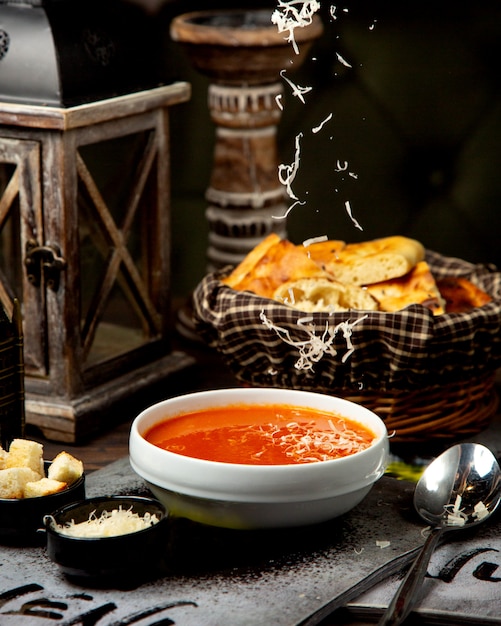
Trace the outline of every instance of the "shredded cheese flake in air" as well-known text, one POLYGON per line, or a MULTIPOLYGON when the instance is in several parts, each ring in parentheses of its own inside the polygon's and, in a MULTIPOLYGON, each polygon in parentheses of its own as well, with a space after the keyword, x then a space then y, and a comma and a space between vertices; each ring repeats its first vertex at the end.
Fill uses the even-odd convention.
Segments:
POLYGON ((308 93, 312 90, 312 86, 304 87, 300 86, 296 84, 291 80, 285 76, 286 69, 282 69, 280 72, 281 77, 289 84, 292 90, 292 95, 296 97, 304 104, 305 104, 304 94, 308 93))
POLYGON ((387 540, 376 540, 376 546, 382 549, 389 547, 391 544, 391 542, 387 540))
POLYGON ((350 202, 346 200, 345 205, 346 211, 348 215, 352 221, 355 227, 362 231, 363 231, 363 228, 353 215, 350 202))
POLYGON ((313 244, 328 241, 328 236, 326 235, 322 235, 320 236, 314 237, 307 239, 303 241, 303 247, 307 247, 313 244))
POLYGON ((291 199, 298 200, 298 199, 292 189, 292 184, 299 168, 300 160, 300 152, 301 150, 300 141, 302 137, 302 132, 295 136, 295 151, 294 162, 291 164, 280 164, 278 168, 278 174, 279 180, 286 188, 287 193, 291 199))
POLYGON ((272 216, 273 219, 284 219, 288 217, 288 216, 291 212, 297 205, 301 206, 305 204, 305 201, 296 200, 292 205, 290 205, 282 216, 272 216))
POLYGON ((284 185, 287 193, 291 199, 296 201, 290 206, 288 208, 282 216, 273 216, 274 219, 285 219, 296 205, 304 205, 305 201, 299 200, 292 189, 292 184, 299 168, 300 160, 300 140, 303 135, 300 132, 295 139, 295 154, 294 161, 291 165, 280 164, 278 168, 278 176, 280 183, 284 185))
POLYGON ((299 49, 294 34, 295 28, 309 26, 312 22, 313 16, 320 8, 320 3, 316 0, 278 0, 278 5, 271 17, 271 21, 276 25, 279 33, 288 32, 287 41, 291 43, 296 54, 299 54, 299 49))
POLYGON ((349 68, 350 68, 353 66, 345 60, 339 53, 336 53, 336 56, 339 62, 343 65, 349 68))
POLYGON ((319 362, 325 355, 337 356, 337 351, 333 344, 338 333, 342 332, 346 341, 347 351, 340 360, 344 363, 351 355, 355 349, 351 340, 351 336, 355 326, 368 316, 364 316, 352 322, 347 320, 333 326, 327 322, 321 334, 317 334, 317 327, 312 322, 312 317, 301 318, 297 320, 298 327, 307 334, 307 338, 303 341, 294 340, 291 336, 289 330, 274 324, 262 310, 260 314, 260 319, 267 328, 274 331, 285 343, 296 348, 300 356, 294 365, 296 369, 313 371, 315 363, 319 362))
POLYGON ((313 128, 312 127, 312 132, 315 134, 319 132, 327 122, 331 120, 333 115, 331 112, 319 125, 313 128))
POLYGON ((63 525, 59 525, 54 522, 54 526, 57 531, 64 535, 72 537, 91 538, 101 538, 117 536, 137 532, 143 530, 159 522, 159 520, 156 515, 146 512, 143 517, 131 510, 132 509, 125 510, 120 507, 111 511, 103 511, 98 518, 95 511, 90 514, 89 519, 83 522, 75 523, 74 520, 63 525))

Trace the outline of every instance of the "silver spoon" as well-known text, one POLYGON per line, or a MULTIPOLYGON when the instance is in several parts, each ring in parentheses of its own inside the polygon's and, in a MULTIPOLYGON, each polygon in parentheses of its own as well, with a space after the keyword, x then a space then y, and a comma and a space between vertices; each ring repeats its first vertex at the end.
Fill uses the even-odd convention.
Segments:
POLYGON ((412 564, 395 595, 379 623, 379 626, 397 626, 407 617, 414 605, 431 556, 443 534, 449 530, 469 528, 487 519, 494 511, 500 502, 501 494, 501 471, 496 459, 490 450, 481 444, 465 443, 453 446, 436 458, 426 469, 417 484, 414 495, 414 506, 421 517, 432 526, 429 534, 419 554, 412 564))

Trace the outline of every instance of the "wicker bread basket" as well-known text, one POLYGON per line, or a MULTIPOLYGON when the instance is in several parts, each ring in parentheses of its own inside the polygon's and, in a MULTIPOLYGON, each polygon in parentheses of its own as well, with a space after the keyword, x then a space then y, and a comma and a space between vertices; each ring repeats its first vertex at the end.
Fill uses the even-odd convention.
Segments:
POLYGON ((305 313, 248 292, 238 292, 222 284, 223 271, 206 276, 193 293, 194 321, 197 330, 207 343, 221 353, 239 381, 253 386, 295 388, 338 395, 367 406, 385 420, 388 430, 398 442, 420 441, 432 438, 460 438, 477 432, 487 425, 497 409, 497 395, 494 381, 496 369, 501 366, 501 275, 494 267, 472 264, 427 250, 426 259, 436 277, 465 276, 492 296, 492 301, 467 313, 453 313, 435 316, 422 305, 412 305, 396 313, 353 311, 349 313, 305 313), (318 350, 311 351, 314 342, 318 350))

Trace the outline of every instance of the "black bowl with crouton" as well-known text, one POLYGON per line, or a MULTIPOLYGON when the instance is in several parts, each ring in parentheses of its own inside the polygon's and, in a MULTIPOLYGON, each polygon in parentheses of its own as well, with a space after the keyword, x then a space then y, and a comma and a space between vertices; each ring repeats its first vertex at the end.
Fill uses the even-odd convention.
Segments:
MULTIPOLYGON (((14 499, 0 498, 0 543, 10 543, 11 541, 31 543, 44 543, 43 533, 40 537, 37 531, 43 528, 43 521, 44 517, 63 506, 85 498, 85 475, 83 475, 71 485, 58 492, 47 495, 18 498, 14 499)), ((50 466, 50 462, 45 462, 46 469, 50 466)))
POLYGON ((76 580, 81 584, 88 582, 105 586, 135 586, 162 574, 165 568, 165 558, 168 542, 168 512, 160 502, 152 498, 125 495, 92 498, 63 507, 45 518, 48 556, 68 578, 76 580))
POLYGON ((43 450, 41 444, 23 439, 17 439, 12 442, 8 451, 1 449, 0 468, 0 543, 43 543, 45 535, 36 532, 43 527, 43 520, 46 515, 72 502, 85 498, 85 477, 82 463, 64 451, 51 461, 43 460, 43 450))

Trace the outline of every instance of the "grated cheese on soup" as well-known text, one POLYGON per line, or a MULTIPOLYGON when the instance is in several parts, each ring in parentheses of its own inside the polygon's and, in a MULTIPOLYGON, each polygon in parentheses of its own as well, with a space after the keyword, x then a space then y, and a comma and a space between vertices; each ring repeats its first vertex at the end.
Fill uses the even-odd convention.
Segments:
MULTIPOLYGON (((362 435, 340 423, 335 424, 329 419, 330 430, 319 430, 313 422, 305 423, 291 422, 286 425, 287 430, 270 424, 261 426, 260 430, 263 437, 274 445, 282 448, 286 456, 291 458, 298 463, 303 463, 323 461, 350 455, 368 448, 371 444, 362 435)), ((259 456, 259 452, 254 456, 259 456)))

